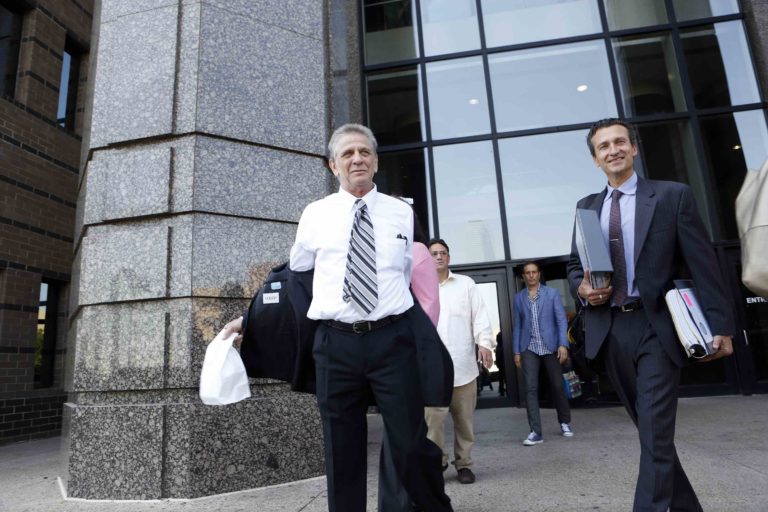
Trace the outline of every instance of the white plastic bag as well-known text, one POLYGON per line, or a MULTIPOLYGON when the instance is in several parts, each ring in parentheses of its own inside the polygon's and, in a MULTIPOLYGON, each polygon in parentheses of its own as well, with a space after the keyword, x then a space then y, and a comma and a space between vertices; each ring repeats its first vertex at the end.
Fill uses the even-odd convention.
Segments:
POLYGON ((240 356, 233 346, 233 341, 237 334, 236 332, 225 338, 222 331, 208 344, 201 372, 199 394, 203 403, 209 405, 225 405, 240 401, 251 396, 246 371, 240 356))

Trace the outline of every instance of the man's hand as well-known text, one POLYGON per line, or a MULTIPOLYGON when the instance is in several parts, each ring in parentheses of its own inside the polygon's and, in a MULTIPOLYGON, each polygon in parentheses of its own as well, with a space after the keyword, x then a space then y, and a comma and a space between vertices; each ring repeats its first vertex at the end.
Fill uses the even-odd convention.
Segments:
POLYGON ((560 364, 564 364, 568 359, 568 349, 564 346, 559 346, 557 352, 557 356, 560 364))
POLYGON ((514 354, 514 360, 515 366, 519 369, 523 368, 522 367, 522 361, 521 354, 514 354))
POLYGON ((490 369, 493 364, 493 359, 491 350, 485 347, 479 346, 479 362, 481 362, 485 368, 490 369))
POLYGON ((699 362, 707 362, 731 355, 733 352, 732 336, 715 335, 713 341, 713 346, 716 350, 715 353, 699 360, 699 362))
MULTIPOLYGON (((242 333, 242 327, 243 317, 241 316, 227 323, 222 330, 225 338, 234 333, 242 333)), ((242 334, 239 334, 234 340, 234 344, 239 344, 242 340, 242 334)))
POLYGON ((585 272, 582 282, 579 286, 578 291, 579 296, 586 300, 591 306, 598 306, 608 302, 612 293, 612 287, 596 289, 592 288, 589 280, 590 274, 589 270, 585 272))

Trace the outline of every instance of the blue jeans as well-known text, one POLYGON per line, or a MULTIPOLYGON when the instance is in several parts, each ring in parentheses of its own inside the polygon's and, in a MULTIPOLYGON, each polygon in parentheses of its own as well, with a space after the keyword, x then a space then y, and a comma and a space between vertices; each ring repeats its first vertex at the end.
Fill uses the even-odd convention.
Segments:
POLYGON ((570 407, 565 392, 561 366, 556 354, 538 355, 526 349, 521 355, 522 361, 522 368, 526 389, 526 401, 527 415, 531 431, 541 435, 542 433, 538 394, 539 372, 542 362, 547 372, 553 402, 556 408, 559 423, 571 423, 570 407))

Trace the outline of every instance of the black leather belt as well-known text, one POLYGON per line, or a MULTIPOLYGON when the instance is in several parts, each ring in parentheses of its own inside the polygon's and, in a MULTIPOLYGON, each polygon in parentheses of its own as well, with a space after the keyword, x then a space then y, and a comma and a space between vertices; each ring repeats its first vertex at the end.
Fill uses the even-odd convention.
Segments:
POLYGON ((322 322, 332 328, 346 332, 349 332, 357 334, 363 334, 380 328, 395 322, 404 316, 404 314, 396 314, 373 321, 359 321, 352 323, 347 323, 334 320, 323 320, 322 322))
POLYGON ((639 310, 643 308, 642 300, 638 299, 633 301, 632 301, 621 306, 614 306, 610 309, 620 312, 629 312, 639 310))

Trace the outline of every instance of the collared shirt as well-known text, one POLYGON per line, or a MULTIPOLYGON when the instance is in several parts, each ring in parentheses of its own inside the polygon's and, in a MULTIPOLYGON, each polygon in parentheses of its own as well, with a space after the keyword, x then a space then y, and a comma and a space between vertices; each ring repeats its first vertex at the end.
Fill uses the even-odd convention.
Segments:
MULTIPOLYGON (((617 189, 623 193, 619 200, 619 205, 621 213, 623 243, 626 267, 627 287, 628 297, 639 297, 640 295, 635 283, 634 248, 635 242, 634 236, 637 186, 638 178, 635 173, 617 189)), ((614 188, 607 184, 607 192, 603 204, 600 216, 600 222, 604 238, 609 248, 609 226, 612 195, 614 188)))
POLYGON ((540 355, 544 355, 552 353, 547 347, 542 338, 540 329, 538 309, 539 287, 533 297, 528 293, 528 303, 531 315, 531 338, 527 349, 535 354, 540 355))
POLYGON ((493 350, 495 342, 492 337, 492 328, 486 308, 476 284, 470 277, 449 272, 448 278, 440 284, 440 312, 437 330, 451 357, 454 365, 454 387, 465 385, 474 379, 479 375, 475 344, 493 350))
POLYGON ((362 198, 366 204, 373 227, 376 247, 377 286, 378 302, 373 311, 364 317, 350 304, 343 300, 343 288, 350 237, 355 212, 354 203, 358 198, 343 190, 307 205, 299 222, 295 241, 290 254, 290 268, 295 271, 304 271, 314 268, 313 298, 307 314, 308 318, 320 320, 335 320, 349 323, 361 320, 376 320, 395 314, 401 314, 414 305, 409 288, 412 260, 413 212, 409 205, 399 200, 377 192, 376 186, 362 198))

